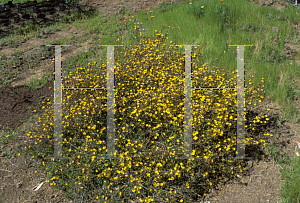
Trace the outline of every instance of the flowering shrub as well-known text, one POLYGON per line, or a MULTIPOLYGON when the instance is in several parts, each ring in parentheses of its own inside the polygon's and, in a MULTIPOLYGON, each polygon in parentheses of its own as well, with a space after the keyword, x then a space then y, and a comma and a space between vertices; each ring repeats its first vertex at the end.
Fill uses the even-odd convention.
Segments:
MULTIPOLYGON (((32 156, 43 160, 48 177, 47 182, 52 186, 56 186, 60 189, 66 191, 67 197, 73 197, 74 190, 78 196, 85 196, 93 202, 100 201, 129 202, 137 199, 141 202, 150 202, 156 200, 171 202, 189 202, 204 197, 210 188, 217 185, 221 181, 243 171, 246 164, 244 160, 232 160, 227 158, 236 156, 236 95, 233 90, 193 90, 193 135, 192 156, 198 159, 175 159, 184 156, 184 114, 184 57, 174 55, 176 47, 171 43, 171 47, 165 50, 163 42, 168 36, 158 33, 155 41, 145 40, 125 51, 117 54, 115 74, 116 83, 115 96, 115 156, 122 159, 104 160, 107 150, 105 141, 107 133, 106 128, 106 101, 107 97, 105 91, 68 91, 63 94, 63 156, 70 159, 65 161, 57 160, 46 160, 45 158, 53 155, 53 104, 49 103, 42 127, 37 127, 35 131, 28 134, 31 140, 27 141, 25 147, 32 156)), ((193 62, 193 87, 234 87, 229 81, 225 81, 217 72, 209 72, 204 63, 200 68, 193 62)), ((78 76, 74 77, 69 76, 70 81, 64 81, 64 86, 75 87, 106 87, 106 69, 104 64, 98 68, 103 69, 103 75, 95 77, 90 77, 89 71, 96 68, 93 64, 87 69, 78 68, 78 76)), ((245 98, 248 105, 255 97, 253 93, 259 92, 252 86, 246 91, 245 98)), ((247 143, 259 144, 249 134, 245 133, 247 143)))

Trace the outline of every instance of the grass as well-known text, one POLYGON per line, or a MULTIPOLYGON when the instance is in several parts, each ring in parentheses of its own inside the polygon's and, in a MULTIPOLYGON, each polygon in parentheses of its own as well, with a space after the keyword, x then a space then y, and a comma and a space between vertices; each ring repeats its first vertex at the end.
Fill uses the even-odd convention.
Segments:
MULTIPOLYGON (((65 191, 67 197, 72 198, 75 193, 78 199, 84 198, 96 202, 115 202, 125 202, 138 199, 142 202, 150 202, 156 200, 171 202, 187 202, 204 197, 210 188, 222 181, 244 171, 245 161, 227 159, 235 155, 236 115, 236 95, 234 91, 193 91, 193 155, 202 159, 180 161, 173 158, 183 156, 183 126, 184 82, 184 49, 173 47, 177 45, 200 44, 201 53, 198 47, 193 48, 193 87, 235 87, 234 79, 236 72, 236 47, 227 48, 228 38, 231 44, 253 44, 254 46, 245 48, 245 60, 252 59, 246 62, 245 75, 246 90, 245 100, 247 109, 258 104, 267 97, 282 105, 287 118, 299 122, 299 114, 292 104, 293 98, 289 85, 290 79, 299 79, 300 75, 298 67, 282 57, 284 37, 292 35, 293 29, 286 20, 275 18, 269 19, 266 14, 278 15, 282 13, 274 9, 257 7, 244 1, 223 1, 212 0, 203 2, 193 1, 172 8, 164 7, 162 12, 157 9, 146 12, 139 12, 136 18, 128 15, 122 25, 117 22, 113 16, 106 21, 100 16, 72 23, 76 26, 83 28, 91 33, 102 33, 104 37, 93 42, 94 46, 87 52, 64 62, 64 68, 68 74, 63 82, 64 86, 81 87, 93 86, 105 87, 106 63, 100 59, 105 58, 105 49, 96 45, 103 44, 123 44, 126 51, 115 50, 115 64, 116 90, 115 94, 116 156, 123 157, 121 161, 102 159, 106 154, 106 91, 63 91, 63 156, 69 157, 71 161, 50 160, 44 159, 53 155, 53 101, 49 101, 44 107, 46 114, 39 120, 40 125, 35 129, 30 129, 25 147, 28 155, 42 159, 40 170, 45 170, 48 175, 48 184, 65 191), (144 41, 140 43, 136 38, 139 31, 143 31, 144 36, 155 36, 159 41, 144 41), (267 21, 271 25, 279 26, 280 32, 275 33, 269 28, 264 33, 259 27, 267 21), (126 36, 117 34, 120 27, 128 31, 126 36), (279 50, 275 50, 269 43, 272 41, 278 44, 279 50), (135 153, 143 153, 145 157, 131 158, 135 153), (217 62, 220 66, 217 71, 213 65, 217 62), (262 56, 268 56, 269 60, 262 60, 262 56), (283 77, 278 85, 278 75, 283 77), (202 29, 194 29, 202 24, 202 29), (161 63, 154 62, 154 58, 161 63), (81 67, 74 70, 74 66, 81 67), (275 51, 275 56, 270 54, 275 51)), ((281 169, 285 182, 282 189, 282 202, 299 202, 299 159, 293 159, 291 169, 281 169)), ((249 122, 246 127, 246 143, 265 146, 263 137, 273 135, 251 135, 255 123, 268 123, 268 118, 264 116, 249 122)), ((280 162, 280 153, 274 144, 267 147, 276 162, 280 162)), ((283 14, 293 21, 297 21, 297 12, 295 8, 288 8, 283 14)), ((50 44, 68 44, 68 39, 61 39, 50 44)), ((10 134, 3 134, 3 140, 8 138, 10 134)))

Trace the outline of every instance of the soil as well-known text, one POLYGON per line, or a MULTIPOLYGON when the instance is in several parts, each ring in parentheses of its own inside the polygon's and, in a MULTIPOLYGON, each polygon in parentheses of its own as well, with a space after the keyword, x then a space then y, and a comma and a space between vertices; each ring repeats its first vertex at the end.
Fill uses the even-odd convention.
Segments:
MULTIPOLYGON (((34 166, 39 163, 35 160, 24 156, 17 155, 29 129, 33 128, 37 123, 38 119, 44 112, 34 112, 30 109, 41 109, 43 100, 53 97, 54 83, 52 78, 42 87, 35 90, 25 85, 33 78, 31 72, 34 71, 41 75, 41 70, 48 70, 53 71, 53 62, 45 62, 45 59, 54 57, 53 49, 49 50, 49 55, 43 58, 39 57, 31 59, 31 63, 36 62, 35 69, 23 69, 22 72, 23 79, 9 83, 0 87, 1 96, 0 101, 0 128, 1 132, 12 130, 19 132, 17 140, 0 146, 0 168, 1 172, 0 179, 0 202, 8 203, 15 202, 75 202, 71 200, 67 200, 62 197, 63 192, 46 186, 45 184, 38 188, 36 187, 45 182, 45 174, 35 173, 34 166)), ((221 185, 216 189, 212 189, 205 201, 228 203, 242 202, 246 203, 259 202, 279 202, 279 190, 281 183, 279 167, 266 153, 266 151, 260 151, 260 161, 248 161, 249 165, 244 175, 233 180, 228 180, 226 185, 221 185)), ((299 124, 294 124, 284 119, 282 123, 275 122, 281 118, 282 110, 278 105, 266 100, 262 105, 271 109, 268 113, 268 117, 272 122, 268 127, 264 127, 260 130, 276 135, 273 139, 278 145, 282 146, 281 150, 290 156, 295 156, 295 147, 300 140, 299 133, 299 124)), ((105 19, 112 14, 118 15, 118 13, 122 7, 129 9, 135 16, 139 10, 147 10, 155 8, 159 8, 159 1, 155 0, 151 1, 141 1, 133 0, 119 4, 120 0, 88 0, 79 3, 85 11, 91 10, 102 13, 105 19)), ((14 48, 3 43, 0 47, 0 55, 7 54, 11 55, 17 50, 27 50, 27 56, 40 51, 45 40, 50 41, 64 36, 70 38, 75 32, 77 36, 86 35, 85 31, 71 27, 58 31, 46 33, 46 38, 36 38, 17 43, 14 48), (33 46, 37 46, 40 48, 28 49, 33 46)), ((75 48, 64 54, 62 54, 63 60, 76 56, 82 50, 88 50, 88 45, 87 43, 80 47, 74 45, 75 48)), ((255 3, 262 6, 271 6, 280 10, 286 6, 277 2, 261 0, 255 3)), ((300 51, 299 47, 287 42, 285 45, 285 56, 292 57, 291 53, 296 53, 300 51)), ((62 16, 70 11, 62 9, 56 9, 48 19, 55 18, 54 16, 62 16)), ((253 109, 252 114, 260 116, 263 113, 258 109, 253 109)), ((13 72, 16 66, 3 66, 1 67, 13 72)), ((1 35, 8 34, 8 29, 3 28, 1 35)), ((17 28, 21 22, 16 20, 13 26, 17 28)), ((173 0, 173 2, 185 2, 185 0, 173 0)), ((9 60, 18 60, 11 56, 9 60)), ((295 25, 295 29, 299 30, 298 25, 295 25)), ((266 144, 271 141, 267 139, 266 144)), ((22 57, 26 57, 25 53, 22 57)))

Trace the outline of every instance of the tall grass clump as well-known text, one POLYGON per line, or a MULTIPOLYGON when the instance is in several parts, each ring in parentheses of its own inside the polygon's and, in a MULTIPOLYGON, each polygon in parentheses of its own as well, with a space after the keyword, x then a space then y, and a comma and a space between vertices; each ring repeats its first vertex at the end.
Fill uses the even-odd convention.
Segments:
POLYGON ((283 180, 282 179, 283 185, 280 189, 281 197, 282 195, 283 202, 291 202, 295 203, 299 202, 300 198, 300 193, 299 189, 300 185, 300 176, 297 174, 300 174, 300 170, 299 168, 300 164, 300 160, 298 157, 294 157, 292 160, 292 165, 288 167, 285 167, 281 169, 280 170, 282 174, 283 180))
MULTIPOLYGON (((184 156, 184 80, 184 55, 176 53, 176 47, 172 42, 170 48, 165 49, 163 42, 168 36, 157 32, 155 40, 146 39, 118 54, 115 63, 115 156, 122 158, 109 160, 105 159, 107 151, 106 144, 106 111, 107 103, 106 91, 81 91, 73 90, 63 91, 63 135, 62 156, 69 158, 65 160, 49 159, 45 158, 53 156, 54 146, 53 102, 48 99, 45 115, 33 132, 29 132, 25 147, 28 154, 41 160, 40 170, 46 171, 49 185, 64 191, 67 198, 85 199, 91 202, 130 202, 134 201, 143 202, 159 201, 168 202, 191 202, 205 197, 209 189, 245 170, 246 161, 228 158, 236 156, 236 125, 237 115, 236 110, 237 102, 234 90, 193 90, 193 136, 192 155, 198 159, 175 159, 184 156)), ((89 63, 87 69, 79 67, 75 76, 68 76, 63 87, 106 87, 106 65, 102 64, 98 69, 103 71, 103 75, 98 76, 91 74, 96 65, 89 63)), ((234 81, 226 81, 216 72, 209 72, 205 64, 200 67, 193 63, 193 77, 192 86, 196 88, 203 87, 236 87, 234 81)), ((255 86, 249 86, 246 92, 245 98, 247 105, 264 97, 259 96, 255 86)), ((246 143, 259 144, 257 135, 246 132, 246 143)), ((246 118, 246 124, 246 128, 252 125, 246 118)), ((254 122, 263 122, 257 117, 254 122)))

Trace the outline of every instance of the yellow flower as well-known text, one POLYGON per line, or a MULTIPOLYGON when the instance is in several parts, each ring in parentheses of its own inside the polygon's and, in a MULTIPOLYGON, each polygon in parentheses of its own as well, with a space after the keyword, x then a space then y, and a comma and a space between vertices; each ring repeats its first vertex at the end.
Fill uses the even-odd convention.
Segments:
POLYGON ((191 4, 192 4, 192 2, 188 3, 191 4))
POLYGON ((204 8, 204 6, 201 6, 201 8, 204 8))

